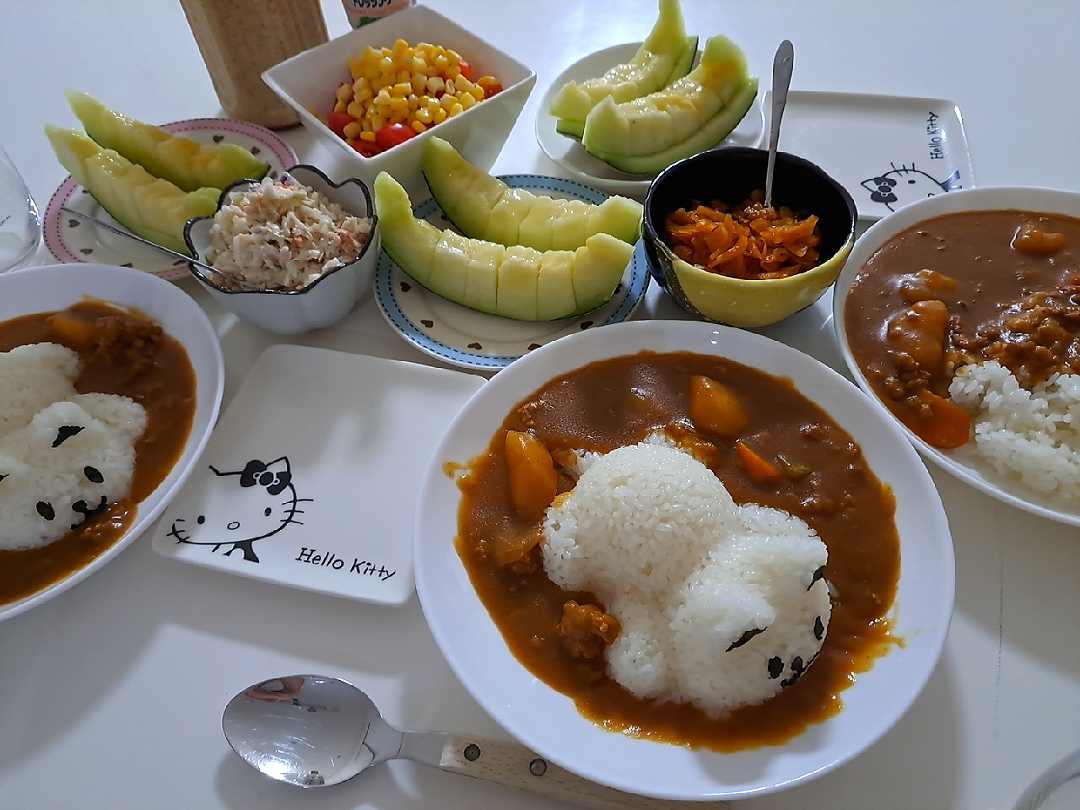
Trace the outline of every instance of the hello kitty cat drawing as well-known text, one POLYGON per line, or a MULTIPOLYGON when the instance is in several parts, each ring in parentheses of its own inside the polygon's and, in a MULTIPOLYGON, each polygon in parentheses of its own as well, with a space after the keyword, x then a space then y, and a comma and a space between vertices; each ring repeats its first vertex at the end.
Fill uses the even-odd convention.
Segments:
POLYGON ((259 558, 254 548, 256 541, 278 534, 291 524, 303 525, 296 516, 304 514, 298 505, 314 499, 297 497, 288 458, 283 456, 267 463, 256 459, 248 460, 242 469, 223 471, 208 465, 216 479, 215 486, 229 493, 225 499, 205 501, 201 509, 173 518, 168 535, 179 543, 208 546, 212 552, 222 552, 226 557, 240 551, 245 561, 259 563, 259 558))

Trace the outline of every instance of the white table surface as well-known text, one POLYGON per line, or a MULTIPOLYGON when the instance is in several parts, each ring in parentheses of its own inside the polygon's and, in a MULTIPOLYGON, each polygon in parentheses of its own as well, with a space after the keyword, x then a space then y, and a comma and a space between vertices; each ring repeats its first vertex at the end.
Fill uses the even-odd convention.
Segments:
MULTIPOLYGON (((161 558, 150 548, 150 531, 102 570, 60 597, 0 625, 0 803, 2 810, 192 808, 250 810, 500 806, 525 810, 554 806, 535 797, 395 761, 333 790, 301 791, 258 776, 231 752, 220 731, 220 711, 235 691, 267 677, 305 671, 337 675, 364 684, 392 722, 404 728, 435 728, 505 737, 458 683, 434 645, 415 597, 404 608, 372 606, 248 580, 161 558)), ((1008 809, 1030 779, 1080 743, 1080 542, 1079 532, 1004 505, 933 469, 953 530, 957 561, 956 609, 944 654, 924 693, 892 731, 857 759, 804 787, 739 803, 748 810, 1008 809)), ((772 0, 766 4, 682 0, 690 31, 726 33, 745 48, 753 70, 767 80, 775 45, 789 37, 798 51, 793 89, 940 97, 961 105, 979 185, 1036 185, 1080 190, 1080 5, 1070 0, 878 0, 772 0)), ((222 114, 180 6, 175 0, 0 0, 0 138, 42 206, 65 176, 41 134, 44 123, 74 124, 62 89, 75 86, 138 118, 155 123, 222 114)), ((540 96, 564 68, 592 50, 637 39, 655 16, 655 0, 428 0, 431 5, 536 69, 537 87, 495 165, 495 172, 560 173, 538 148, 532 129, 540 96)), ((391 332, 369 296, 339 325, 296 342, 419 362, 430 361, 391 332)), ((183 285, 205 305, 221 334, 227 362, 227 399, 272 336, 233 320, 190 283, 183 285)), ((827 299, 767 332, 839 368, 827 299)), ((333 169, 334 157, 296 128, 282 133, 303 160, 333 169)), ((678 318, 681 312, 654 286, 639 317, 678 318)), ((348 29, 338 0, 324 0, 331 36, 348 29)))

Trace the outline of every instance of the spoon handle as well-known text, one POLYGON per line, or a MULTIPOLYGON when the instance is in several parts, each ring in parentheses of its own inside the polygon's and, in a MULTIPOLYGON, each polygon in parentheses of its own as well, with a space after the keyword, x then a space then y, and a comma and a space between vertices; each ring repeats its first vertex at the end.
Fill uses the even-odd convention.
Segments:
POLYGON ((770 133, 768 151, 765 206, 770 208, 772 201, 772 192, 776 153, 778 149, 781 123, 785 107, 793 69, 794 53, 792 42, 785 40, 780 45, 774 57, 773 68, 773 77, 770 120, 770 133))
MULTIPOLYGON (((658 799, 631 794, 598 784, 561 768, 517 743, 447 733, 438 767, 443 770, 529 791, 582 806, 618 810, 686 810, 688 802, 658 799)), ((727 802, 716 802, 703 805, 712 808, 727 808, 727 802)))

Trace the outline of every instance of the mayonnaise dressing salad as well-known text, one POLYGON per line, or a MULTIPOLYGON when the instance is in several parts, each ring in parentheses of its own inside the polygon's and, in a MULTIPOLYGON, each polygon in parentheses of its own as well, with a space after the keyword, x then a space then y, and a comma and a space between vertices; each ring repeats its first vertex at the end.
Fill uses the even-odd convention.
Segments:
POLYGON ((233 192, 215 215, 207 257, 214 267, 236 278, 246 286, 261 289, 302 289, 326 273, 351 262, 360 255, 371 234, 371 219, 351 215, 321 194, 303 185, 286 173, 277 179, 267 178, 246 190, 233 192))

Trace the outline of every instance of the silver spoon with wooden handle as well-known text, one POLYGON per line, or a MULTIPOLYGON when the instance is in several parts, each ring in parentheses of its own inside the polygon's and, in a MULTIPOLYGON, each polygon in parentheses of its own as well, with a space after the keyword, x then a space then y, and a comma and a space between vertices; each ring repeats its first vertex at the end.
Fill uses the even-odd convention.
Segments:
MULTIPOLYGON (((697 803, 653 799, 602 786, 556 766, 518 743, 440 732, 403 732, 389 725, 366 693, 342 680, 318 675, 295 675, 260 682, 235 696, 225 708, 221 724, 229 744, 246 762, 267 776, 304 788, 337 785, 388 759, 404 758, 447 771, 529 791, 587 807, 635 810, 682 810, 697 803)), ((715 802, 708 807, 728 807, 725 802, 715 802)))

